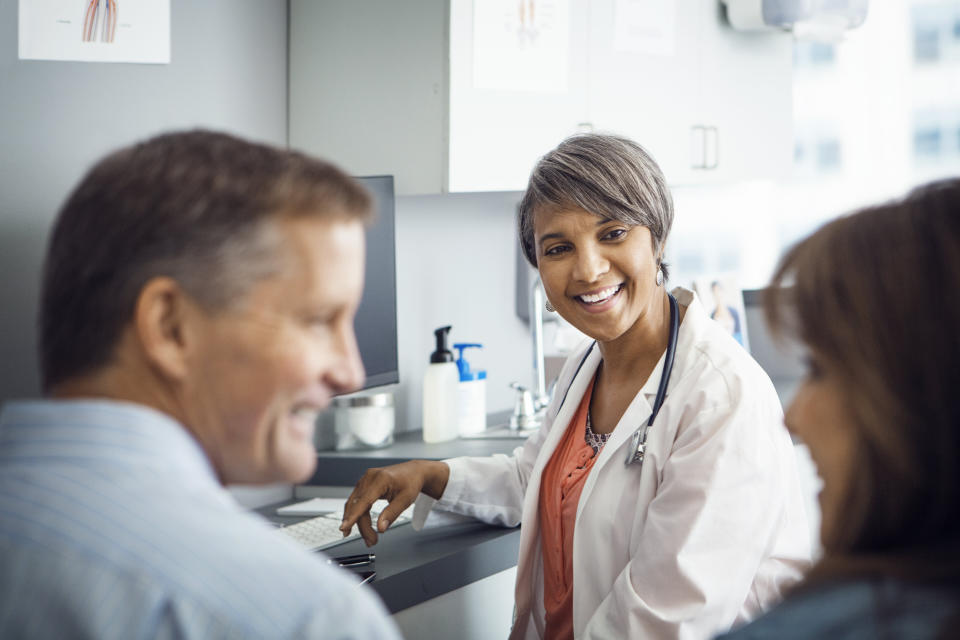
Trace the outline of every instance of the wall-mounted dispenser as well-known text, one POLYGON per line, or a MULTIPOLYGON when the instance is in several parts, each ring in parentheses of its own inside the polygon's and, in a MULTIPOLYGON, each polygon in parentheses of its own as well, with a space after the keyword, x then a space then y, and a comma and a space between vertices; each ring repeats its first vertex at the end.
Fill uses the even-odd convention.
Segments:
POLYGON ((838 41, 845 31, 860 26, 866 18, 869 0, 720 0, 726 5, 728 20, 734 28, 746 31, 776 29, 791 31, 798 40, 810 40, 828 42, 838 41))

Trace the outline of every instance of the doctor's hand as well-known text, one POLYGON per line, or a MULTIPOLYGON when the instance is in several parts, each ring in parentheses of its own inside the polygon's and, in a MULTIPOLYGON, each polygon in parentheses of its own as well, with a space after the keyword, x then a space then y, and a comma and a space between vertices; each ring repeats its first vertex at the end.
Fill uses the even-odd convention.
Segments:
POLYGON ((415 460, 385 467, 369 469, 360 479, 344 506, 344 516, 340 529, 347 536, 355 523, 367 546, 376 544, 378 537, 377 531, 384 533, 392 521, 415 501, 421 492, 435 499, 439 499, 445 489, 449 476, 449 466, 441 461, 415 460), (370 510, 374 502, 380 499, 386 499, 388 504, 379 515, 376 529, 371 525, 370 510))

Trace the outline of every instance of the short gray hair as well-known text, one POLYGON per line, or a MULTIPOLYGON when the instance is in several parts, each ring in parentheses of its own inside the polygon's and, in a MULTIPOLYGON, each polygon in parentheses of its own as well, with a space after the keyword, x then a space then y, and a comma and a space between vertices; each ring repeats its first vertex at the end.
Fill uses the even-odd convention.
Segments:
MULTIPOLYGON (((632 226, 640 225, 649 229, 652 235, 654 254, 659 253, 669 234, 674 216, 672 199, 662 172, 650 154, 638 144, 624 137, 602 134, 580 134, 568 138, 540 159, 531 174, 527 189, 518 207, 518 229, 521 245, 528 261, 536 268, 537 260, 533 226, 534 213, 539 210, 579 208, 599 216, 621 221, 632 226)), ((660 262, 666 278, 668 266, 660 262)))

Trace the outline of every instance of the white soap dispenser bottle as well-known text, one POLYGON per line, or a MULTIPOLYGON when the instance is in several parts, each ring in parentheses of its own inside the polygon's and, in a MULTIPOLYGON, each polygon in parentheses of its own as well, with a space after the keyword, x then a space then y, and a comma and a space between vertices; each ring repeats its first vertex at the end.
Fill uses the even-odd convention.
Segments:
POLYGON ((430 363, 424 376, 422 412, 423 416, 423 440, 428 443, 442 442, 456 438, 458 434, 458 397, 459 371, 452 352, 447 349, 447 339, 451 326, 435 329, 436 348, 430 357, 430 363))

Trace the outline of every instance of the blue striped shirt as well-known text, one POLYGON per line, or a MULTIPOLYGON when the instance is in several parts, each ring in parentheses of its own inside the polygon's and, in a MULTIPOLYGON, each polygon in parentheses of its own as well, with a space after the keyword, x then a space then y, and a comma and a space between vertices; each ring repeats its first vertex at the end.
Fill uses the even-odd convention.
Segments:
POLYGON ((137 405, 103 401, 42 401, 9 403, 0 415, 0 638, 399 638, 381 602, 354 578, 278 535, 263 519, 242 509, 220 485, 202 449, 183 427, 164 414, 137 405))

